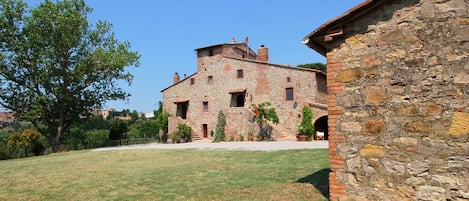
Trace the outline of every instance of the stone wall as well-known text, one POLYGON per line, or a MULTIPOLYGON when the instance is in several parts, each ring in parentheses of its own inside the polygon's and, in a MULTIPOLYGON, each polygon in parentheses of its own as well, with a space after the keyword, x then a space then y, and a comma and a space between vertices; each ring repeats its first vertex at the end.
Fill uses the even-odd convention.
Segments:
POLYGON ((241 137, 239 136, 243 136, 243 139, 247 141, 248 133, 252 132, 255 136, 259 131, 258 125, 254 121, 255 116, 253 112, 247 108, 240 108, 232 107, 234 108, 229 108, 222 110, 226 116, 226 120, 225 133, 226 140, 235 140, 239 141, 241 137))
POLYGON ((403 0, 388 2, 348 24, 345 28, 344 37, 336 39, 330 43, 333 48, 327 53, 328 67, 328 96, 330 157, 330 191, 332 200, 469 200, 469 12, 467 0, 403 0))

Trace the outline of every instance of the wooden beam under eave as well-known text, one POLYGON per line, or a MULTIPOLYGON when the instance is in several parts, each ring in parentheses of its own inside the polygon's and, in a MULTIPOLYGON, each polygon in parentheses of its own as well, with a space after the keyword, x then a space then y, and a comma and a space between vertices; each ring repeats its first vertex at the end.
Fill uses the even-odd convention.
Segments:
POLYGON ((339 36, 343 36, 343 29, 339 29, 341 30, 335 30, 331 33, 324 36, 324 40, 325 42, 329 42, 333 40, 335 36, 336 37, 339 36))

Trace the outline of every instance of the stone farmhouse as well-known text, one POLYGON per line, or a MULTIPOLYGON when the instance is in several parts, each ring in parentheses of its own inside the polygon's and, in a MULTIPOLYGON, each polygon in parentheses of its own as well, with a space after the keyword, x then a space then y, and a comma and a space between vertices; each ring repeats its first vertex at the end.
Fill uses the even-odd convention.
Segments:
POLYGON ((287 65, 272 64, 268 60, 268 48, 263 46, 259 48, 257 54, 245 43, 232 42, 204 47, 195 50, 197 57, 197 72, 182 79, 177 72, 174 76, 174 84, 162 90, 163 98, 163 110, 172 115, 169 119, 168 128, 169 133, 174 132, 178 124, 186 124, 192 128, 193 140, 204 139, 211 139, 211 131, 215 131, 217 123, 217 116, 220 110, 225 114, 227 123, 225 127, 226 139, 238 139, 242 135, 245 140, 249 132, 256 134, 260 130, 253 120, 255 114, 251 105, 266 102, 270 102, 275 109, 279 117, 280 123, 273 126, 272 137, 278 140, 295 140, 301 118, 301 110, 303 106, 309 106, 313 109, 315 122, 317 130, 327 133, 326 86, 326 75, 319 70, 294 67, 287 65))
POLYGON ((13 112, 0 112, 0 123, 11 123, 15 121, 15 113, 13 112))
POLYGON ((322 25, 304 38, 304 43, 327 58, 327 97, 328 111, 330 172, 329 179, 331 200, 469 200, 469 4, 467 0, 367 0, 338 17, 322 25))
POLYGON ((107 117, 111 114, 109 113, 115 112, 115 109, 111 108, 109 109, 96 109, 89 112, 93 115, 99 115, 103 117, 103 119, 107 119, 107 117))

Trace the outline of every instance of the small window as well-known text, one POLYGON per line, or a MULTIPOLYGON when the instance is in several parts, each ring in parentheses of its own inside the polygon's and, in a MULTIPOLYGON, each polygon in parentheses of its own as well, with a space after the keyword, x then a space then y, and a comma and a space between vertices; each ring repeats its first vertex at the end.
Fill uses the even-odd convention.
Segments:
POLYGON ((208 84, 212 84, 213 82, 213 76, 208 76, 208 84))
POLYGON ((241 69, 239 70, 237 70, 237 78, 243 78, 243 70, 241 69))
POLYGON ((287 77, 287 81, 288 83, 291 82, 291 77, 287 77))
POLYGON ((190 79, 190 84, 193 85, 195 84, 195 79, 193 78, 190 79))
POLYGON ((293 88, 286 88, 286 98, 287 102, 289 100, 294 100, 294 93, 293 88))
POLYGON ((204 112, 208 112, 208 101, 204 101, 203 104, 203 110, 204 112))
POLYGON ((213 56, 214 54, 214 53, 213 49, 210 49, 209 52, 209 56, 213 56))
POLYGON ((317 74, 316 77, 316 79, 318 90, 320 93, 327 93, 327 89, 326 76, 322 74, 317 74))

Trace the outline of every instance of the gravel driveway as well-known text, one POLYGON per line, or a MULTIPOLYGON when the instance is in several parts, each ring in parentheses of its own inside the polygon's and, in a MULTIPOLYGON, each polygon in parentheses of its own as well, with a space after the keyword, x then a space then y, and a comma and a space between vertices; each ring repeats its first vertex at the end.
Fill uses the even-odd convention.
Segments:
POLYGON ((191 143, 169 144, 160 144, 156 143, 135 145, 102 148, 94 149, 94 151, 104 151, 119 150, 142 149, 187 149, 210 150, 216 149, 235 150, 245 150, 266 151, 283 150, 306 149, 328 149, 328 141, 315 141, 309 142, 287 141, 263 142, 226 142, 214 143, 210 141, 196 141, 191 143))

